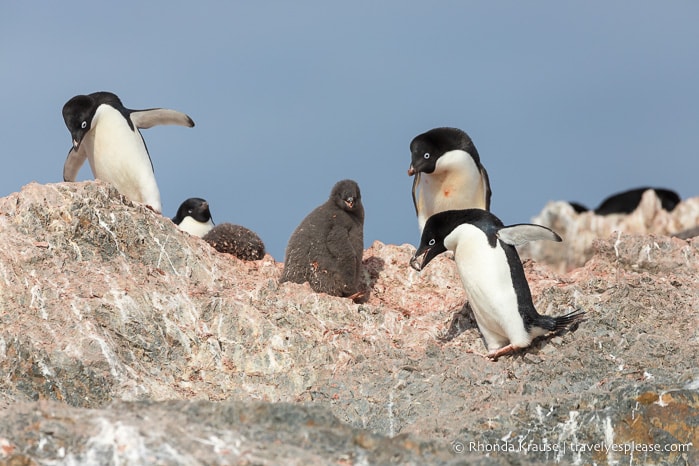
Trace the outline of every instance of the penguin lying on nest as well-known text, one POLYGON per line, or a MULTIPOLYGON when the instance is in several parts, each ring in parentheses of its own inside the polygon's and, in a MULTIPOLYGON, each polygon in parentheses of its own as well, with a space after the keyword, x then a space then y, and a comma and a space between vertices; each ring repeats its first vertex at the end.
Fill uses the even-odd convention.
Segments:
POLYGON ((247 228, 229 223, 214 224, 207 201, 200 198, 189 198, 182 203, 172 220, 181 229, 192 235, 201 237, 219 252, 230 254, 242 260, 258 260, 263 258, 265 254, 265 248, 264 244, 257 234, 247 228))

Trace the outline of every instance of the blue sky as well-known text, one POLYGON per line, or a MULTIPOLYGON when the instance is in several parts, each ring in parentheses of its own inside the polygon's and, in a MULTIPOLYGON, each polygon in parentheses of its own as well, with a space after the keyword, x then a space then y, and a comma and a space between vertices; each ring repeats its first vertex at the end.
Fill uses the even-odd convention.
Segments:
MULTIPOLYGON (((409 142, 415 135, 437 126, 457 126, 470 134, 491 177, 492 211, 507 224, 529 221, 549 200, 576 200, 593 207, 611 193, 647 184, 675 189, 684 198, 699 196, 699 149, 699 2, 615 1, 564 2, 549 0, 528 2, 509 1, 197 2, 45 2, 40 8, 29 2, 2 2, 0 9, 0 134, 5 164, 0 173, 0 196, 8 195, 29 182, 59 182, 71 139, 61 117, 61 107, 71 96, 102 90, 114 91, 129 108, 168 107, 186 112, 196 121, 196 128, 157 127, 143 131, 153 161, 166 216, 173 216, 180 203, 189 196, 209 199, 215 222, 235 222, 257 231, 276 260, 283 261, 287 239, 306 214, 326 199, 334 182, 349 177, 359 182, 366 211, 365 243, 418 244, 418 230, 411 199, 409 142)), ((78 179, 92 178, 86 163, 78 179)))

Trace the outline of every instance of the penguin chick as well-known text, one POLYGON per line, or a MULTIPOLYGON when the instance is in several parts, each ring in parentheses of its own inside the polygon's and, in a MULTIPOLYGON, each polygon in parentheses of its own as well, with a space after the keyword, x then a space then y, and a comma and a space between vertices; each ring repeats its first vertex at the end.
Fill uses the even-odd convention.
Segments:
POLYGON ((535 240, 562 241, 559 235, 543 226, 528 224, 505 226, 496 216, 482 209, 461 210, 441 212, 430 217, 425 226, 418 249, 411 260, 411 266, 420 271, 436 256, 447 250, 453 251, 459 274, 488 350, 488 357, 494 360, 499 357, 529 346, 532 340, 549 332, 559 331, 580 321, 584 316, 584 311, 576 311, 557 317, 539 315, 533 304, 530 290, 521 261, 514 246, 535 240), (418 264, 418 258, 424 255, 423 261, 418 264))
POLYGON ((208 243, 219 252, 230 254, 242 260, 250 261, 262 259, 265 254, 265 248, 264 244, 257 234, 245 227, 228 223, 223 223, 214 227, 201 238, 208 243))
POLYGON ((139 129, 149 128, 156 125, 167 125, 172 124, 193 127, 194 123, 190 117, 178 111, 158 108, 142 110, 134 110, 124 107, 120 99, 112 92, 97 92, 87 95, 79 95, 72 98, 65 104, 62 110, 63 117, 72 139, 72 146, 65 161, 63 175, 64 181, 75 181, 80 168, 87 158, 94 177, 112 183, 118 191, 131 200, 145 204, 160 214, 162 209, 159 190, 154 176, 152 162, 139 129))
POLYGON ((415 137, 410 144, 411 156, 412 161, 407 175, 414 176, 412 191, 412 196, 421 233, 428 218, 438 212, 471 208, 490 209, 491 190, 487 172, 481 163, 479 154, 470 137, 462 130, 455 128, 435 128, 415 137))
POLYGON ((180 205, 176 214, 171 220, 182 230, 194 236, 202 237, 210 231, 215 226, 210 211, 208 202, 201 198, 189 198, 180 205))
POLYGON ((312 211, 299 225, 291 236, 286 249, 284 269, 280 282, 309 283, 314 291, 353 299, 359 295, 363 246, 363 235, 364 213, 359 186, 352 180, 344 180, 335 184, 327 201, 312 211))

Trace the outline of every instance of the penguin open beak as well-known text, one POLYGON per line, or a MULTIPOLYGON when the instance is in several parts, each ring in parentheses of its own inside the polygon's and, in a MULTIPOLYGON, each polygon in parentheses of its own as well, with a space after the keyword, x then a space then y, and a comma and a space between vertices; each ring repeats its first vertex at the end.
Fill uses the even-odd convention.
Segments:
POLYGON ((415 270, 419 272, 421 271, 425 264, 425 259, 423 259, 422 264, 419 259, 421 257, 425 257, 429 253, 429 249, 427 249, 419 253, 418 255, 418 251, 417 250, 415 254, 410 260, 410 266, 415 270))
POLYGON ((76 139, 74 139, 72 140, 73 148, 76 152, 77 151, 79 147, 80 143, 80 141, 76 139))
POLYGON ((348 208, 352 209, 354 205, 354 198, 352 197, 348 197, 348 198, 344 200, 345 204, 349 207, 348 208))
POLYGON ((407 172, 409 176, 411 176, 415 175, 416 172, 412 164, 411 165, 409 168, 408 172, 407 172))

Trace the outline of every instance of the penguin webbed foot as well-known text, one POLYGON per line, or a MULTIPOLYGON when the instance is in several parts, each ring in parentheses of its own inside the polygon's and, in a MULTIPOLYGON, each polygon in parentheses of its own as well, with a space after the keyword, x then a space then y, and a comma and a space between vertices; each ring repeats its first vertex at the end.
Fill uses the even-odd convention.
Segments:
POLYGON ((487 354, 486 357, 494 362, 501 356, 508 355, 518 351, 522 348, 510 344, 497 350, 492 351, 487 354))
POLYGON ((155 208, 148 204, 144 204, 145 207, 153 212, 157 214, 161 215, 163 214, 155 209, 155 208))
POLYGON ((366 302, 368 299, 368 292, 361 290, 345 297, 349 299, 350 299, 355 303, 360 304, 366 302))

